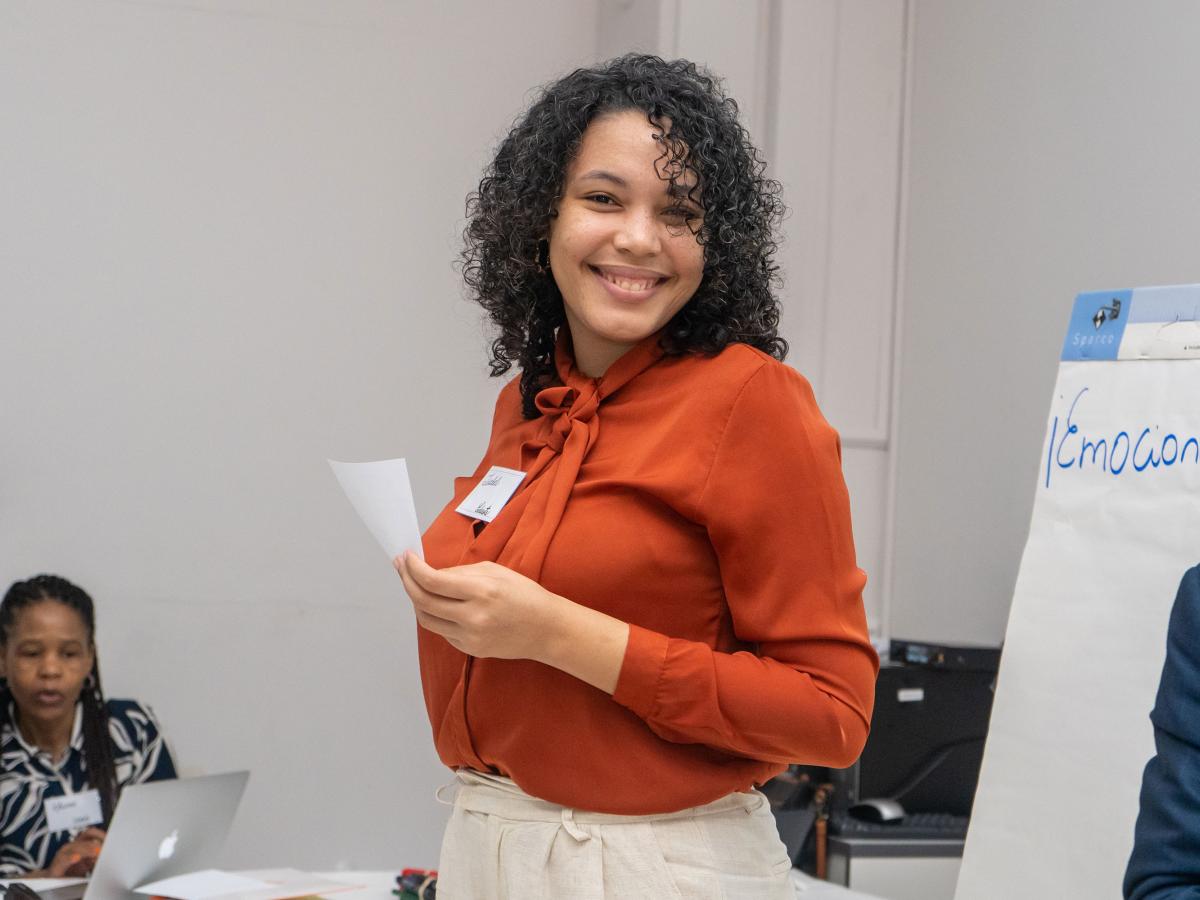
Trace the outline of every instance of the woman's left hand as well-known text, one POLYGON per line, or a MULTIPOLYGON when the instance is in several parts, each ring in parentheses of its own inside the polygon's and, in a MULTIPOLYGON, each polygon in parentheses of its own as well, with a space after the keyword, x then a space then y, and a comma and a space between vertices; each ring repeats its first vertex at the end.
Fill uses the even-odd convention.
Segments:
POLYGON ((101 828, 89 827, 59 849, 50 865, 45 871, 45 877, 57 878, 72 877, 85 877, 91 872, 95 865, 106 835, 101 828))
POLYGON ((443 637, 458 650, 476 657, 545 660, 553 632, 572 602, 548 591, 532 580, 506 567, 490 561, 436 570, 410 551, 393 560, 413 603, 419 624, 443 637))

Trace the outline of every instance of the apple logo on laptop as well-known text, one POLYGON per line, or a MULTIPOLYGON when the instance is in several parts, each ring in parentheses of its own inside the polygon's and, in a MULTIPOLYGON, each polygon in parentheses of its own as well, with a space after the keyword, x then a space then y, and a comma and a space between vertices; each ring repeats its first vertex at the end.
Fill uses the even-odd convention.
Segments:
POLYGON ((173 856, 179 836, 177 828, 161 841, 158 850, 158 855, 160 860, 166 860, 173 856))

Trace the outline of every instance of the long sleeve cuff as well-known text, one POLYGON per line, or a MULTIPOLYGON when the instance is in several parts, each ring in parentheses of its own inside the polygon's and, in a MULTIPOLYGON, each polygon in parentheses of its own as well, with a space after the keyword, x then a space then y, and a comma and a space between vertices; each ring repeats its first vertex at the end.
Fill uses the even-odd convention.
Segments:
POLYGON ((652 718, 658 706, 658 688, 666 662, 669 640, 665 635, 631 624, 629 628, 628 642, 613 699, 644 719, 652 718))

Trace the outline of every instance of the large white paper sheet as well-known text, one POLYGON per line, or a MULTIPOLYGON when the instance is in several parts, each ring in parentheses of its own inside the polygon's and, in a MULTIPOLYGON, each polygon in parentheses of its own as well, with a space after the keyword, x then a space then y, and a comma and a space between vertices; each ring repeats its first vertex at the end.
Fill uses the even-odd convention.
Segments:
POLYGON ((135 893, 172 898, 176 900, 209 900, 213 898, 227 896, 240 896, 246 892, 268 889, 273 886, 268 882, 235 873, 210 869, 163 879, 137 887, 135 893))
POLYGON ((401 555, 407 549, 423 558, 421 538, 406 462, 403 458, 363 463, 349 463, 327 460, 348 498, 371 533, 391 558, 401 555))
POLYGON ((354 890, 356 885, 293 869, 273 869, 238 873, 219 870, 206 870, 161 880, 136 888, 137 893, 167 897, 177 900, 277 900, 331 894, 354 890))
MULTIPOLYGON (((1200 560, 1200 359, 1151 359, 1144 333, 1157 331, 1155 315, 1174 329, 1200 297, 1200 285, 1184 292, 1184 306, 1173 309, 1162 289, 1080 297, 1054 391, 1041 457, 1031 526, 1014 593, 985 754, 955 900, 1010 900, 1023 897, 1062 900, 1116 900, 1131 847, 1142 771, 1154 748, 1149 718, 1164 657, 1167 620, 1182 574, 1200 560)), ((1158 353, 1190 354, 1185 339, 1174 351, 1160 340, 1158 353)))
MULTIPOLYGON (((321 875, 294 869, 271 869, 265 870, 246 871, 240 874, 268 883, 269 887, 239 892, 237 900, 286 900, 290 898, 334 895, 339 893, 355 891, 359 886, 340 874, 334 880, 321 875)), ((233 900, 227 897, 220 900, 233 900)))

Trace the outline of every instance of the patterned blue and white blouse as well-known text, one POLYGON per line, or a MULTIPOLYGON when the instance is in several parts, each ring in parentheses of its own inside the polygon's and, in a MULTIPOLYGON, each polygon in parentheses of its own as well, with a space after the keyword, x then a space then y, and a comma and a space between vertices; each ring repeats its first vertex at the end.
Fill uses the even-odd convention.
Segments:
MULTIPOLYGON (((0 878, 8 878, 47 868, 60 847, 72 840, 72 831, 48 831, 44 802, 46 798, 90 789, 84 763, 81 704, 77 704, 71 739, 67 752, 57 764, 51 761, 49 754, 26 742, 14 724, 13 711, 10 706, 8 721, 0 731, 0 758, 4 767, 0 780, 0 878)), ((151 710, 131 700, 107 700, 107 707, 117 783, 122 787, 128 784, 174 778, 177 772, 151 710)))

